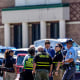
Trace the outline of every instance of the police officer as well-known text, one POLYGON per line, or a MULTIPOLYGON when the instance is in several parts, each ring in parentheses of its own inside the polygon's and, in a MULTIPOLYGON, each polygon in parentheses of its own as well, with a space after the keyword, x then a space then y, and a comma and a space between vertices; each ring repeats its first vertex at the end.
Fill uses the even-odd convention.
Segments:
POLYGON ((75 51, 73 47, 72 48, 73 41, 71 40, 67 40, 66 45, 67 43, 67 53, 65 57, 65 61, 64 59, 63 64, 66 64, 66 69, 64 74, 62 80, 75 80, 75 62, 74 64, 75 56, 75 51))
POLYGON ((24 62, 24 67, 25 71, 20 74, 20 80, 34 80, 32 73, 33 67, 33 60, 35 52, 36 51, 32 48, 31 47, 28 51, 29 54, 25 56, 24 60, 23 64, 24 62))
POLYGON ((38 52, 34 58, 34 62, 33 71, 34 74, 36 72, 35 76, 35 80, 49 80, 49 76, 51 76, 52 68, 52 60, 50 56, 48 56, 50 55, 45 52, 43 52, 43 48, 42 47, 38 47, 38 52), (35 72, 35 70, 36 70, 36 71, 35 72))
POLYGON ((57 45, 56 43, 55 50, 56 52, 54 57, 53 60, 53 80, 62 80, 62 70, 60 68, 61 63, 62 65, 63 56, 61 51, 62 47, 62 44, 58 43, 57 45))
POLYGON ((14 54, 12 50, 6 50, 5 53, 5 57, 2 64, 2 67, 6 67, 6 71, 5 69, 6 73, 7 74, 4 73, 3 79, 6 80, 15 80, 16 76, 17 76, 16 65, 16 61, 13 57, 13 53, 14 54))

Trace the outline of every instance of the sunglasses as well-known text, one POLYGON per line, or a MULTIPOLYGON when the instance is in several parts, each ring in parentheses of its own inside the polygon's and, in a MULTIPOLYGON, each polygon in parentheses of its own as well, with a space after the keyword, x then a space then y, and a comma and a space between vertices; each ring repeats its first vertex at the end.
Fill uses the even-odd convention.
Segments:
POLYGON ((56 46, 54 47, 58 47, 60 46, 56 46))

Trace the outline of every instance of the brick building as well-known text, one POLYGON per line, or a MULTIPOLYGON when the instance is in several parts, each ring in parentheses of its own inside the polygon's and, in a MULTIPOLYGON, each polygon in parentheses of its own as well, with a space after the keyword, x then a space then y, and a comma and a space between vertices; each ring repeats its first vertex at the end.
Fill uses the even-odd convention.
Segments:
POLYGON ((15 0, 0 0, 0 45, 4 45, 4 25, 2 23, 2 18, 1 11, 3 8, 14 7, 15 5, 15 0))
MULTIPOLYGON (((0 31, 1 35, 5 35, 3 36, 5 37, 0 39, 3 42, 1 43, 2 45, 4 40, 4 46, 14 46, 18 48, 21 47, 28 47, 31 43, 32 45, 34 41, 39 39, 50 38, 64 38, 66 37, 73 38, 76 42, 80 44, 80 36, 79 38, 80 32, 79 34, 80 26, 79 28, 80 22, 80 0, 33 0, 15 0, 15 7, 10 8, 6 8, 2 10, 2 23, 4 24, 3 31, 4 29, 4 33, 1 33, 0 31)), ((11 6, 13 6, 12 4, 11 6)), ((0 29, 3 32, 1 29, 3 28, 0 29)))

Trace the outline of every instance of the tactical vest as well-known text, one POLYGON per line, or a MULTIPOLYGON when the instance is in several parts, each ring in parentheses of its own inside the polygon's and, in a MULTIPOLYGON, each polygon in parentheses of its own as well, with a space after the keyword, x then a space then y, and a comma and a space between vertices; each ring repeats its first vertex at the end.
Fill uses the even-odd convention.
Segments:
POLYGON ((48 69, 49 71, 50 65, 51 65, 49 60, 50 58, 50 56, 45 54, 44 56, 44 54, 40 54, 38 57, 38 60, 36 64, 36 68, 39 69, 48 69))
POLYGON ((25 69, 33 70, 33 58, 29 58, 25 61, 24 68, 25 69))

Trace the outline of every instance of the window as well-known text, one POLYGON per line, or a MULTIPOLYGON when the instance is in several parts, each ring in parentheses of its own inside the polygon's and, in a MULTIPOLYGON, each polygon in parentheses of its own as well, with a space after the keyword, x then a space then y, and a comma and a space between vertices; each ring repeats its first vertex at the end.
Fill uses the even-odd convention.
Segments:
POLYGON ((50 28, 50 37, 53 38, 59 38, 59 22, 55 22, 57 23, 51 23, 50 28))

